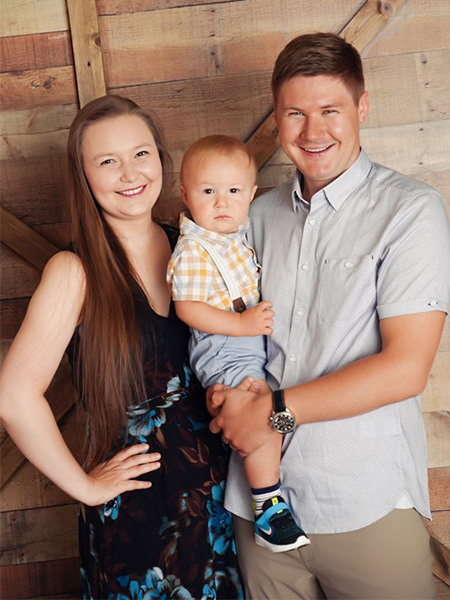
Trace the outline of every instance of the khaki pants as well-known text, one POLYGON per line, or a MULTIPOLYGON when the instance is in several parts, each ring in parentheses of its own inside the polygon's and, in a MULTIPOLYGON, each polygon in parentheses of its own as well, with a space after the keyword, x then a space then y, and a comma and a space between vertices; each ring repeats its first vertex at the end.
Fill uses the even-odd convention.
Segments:
POLYGON ((234 523, 238 557, 245 586, 247 600, 334 599, 375 600, 412 599, 423 600, 434 599, 436 595, 431 570, 431 558, 428 533, 420 515, 413 509, 393 511, 378 521, 364 528, 347 533, 310 535, 311 544, 290 552, 274 553, 254 543, 254 525, 250 522, 234 516, 234 523))

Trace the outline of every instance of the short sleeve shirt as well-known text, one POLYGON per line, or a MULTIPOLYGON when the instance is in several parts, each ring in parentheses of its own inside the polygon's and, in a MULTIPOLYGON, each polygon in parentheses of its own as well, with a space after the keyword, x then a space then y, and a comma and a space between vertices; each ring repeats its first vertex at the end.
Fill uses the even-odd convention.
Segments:
MULTIPOLYGON (((323 376, 359 359, 379 352, 381 348, 380 319, 437 310, 447 312, 450 292, 450 235, 449 222, 441 196, 429 186, 374 163, 362 152, 347 171, 313 196, 309 204, 301 198, 301 176, 257 198, 251 206, 251 240, 262 267, 261 295, 271 299, 275 314, 274 332, 267 340, 267 380, 273 389, 290 387, 323 376)), ((301 425, 284 440, 281 474, 283 492, 307 533, 333 533, 359 529, 379 519, 395 507, 401 498, 407 497, 422 515, 430 516, 427 483, 426 441, 421 413, 420 395, 352 418, 301 425)), ((226 506, 236 514, 252 520, 251 501, 239 457, 233 454, 228 476, 226 506)))
POLYGON ((228 269, 232 274, 239 289, 241 296, 247 307, 257 304, 259 300, 259 276, 260 268, 256 260, 255 252, 248 243, 246 236, 249 226, 248 218, 238 229, 235 233, 221 234, 206 230, 198 225, 190 219, 187 213, 182 213, 180 220, 180 236, 168 266, 167 275, 167 280, 171 288, 172 296, 175 301, 198 301, 205 302, 222 310, 233 310, 232 302, 225 283, 211 257, 197 241, 184 238, 185 235, 194 234, 212 243, 220 253, 228 269))

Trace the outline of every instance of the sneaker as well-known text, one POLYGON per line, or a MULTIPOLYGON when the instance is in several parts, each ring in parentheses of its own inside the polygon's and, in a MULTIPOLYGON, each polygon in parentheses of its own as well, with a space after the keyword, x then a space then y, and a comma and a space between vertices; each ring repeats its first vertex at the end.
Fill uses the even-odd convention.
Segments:
POLYGON ((268 548, 273 552, 280 552, 289 551, 310 543, 310 541, 304 532, 295 522, 290 509, 281 496, 277 496, 266 501, 263 506, 263 512, 255 522, 255 540, 258 545, 268 548))

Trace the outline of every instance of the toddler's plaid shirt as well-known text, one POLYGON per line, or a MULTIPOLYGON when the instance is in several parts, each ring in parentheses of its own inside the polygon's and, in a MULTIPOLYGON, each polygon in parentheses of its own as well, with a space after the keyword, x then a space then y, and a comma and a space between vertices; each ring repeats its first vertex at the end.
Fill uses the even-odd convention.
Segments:
POLYGON ((180 217, 180 236, 168 265, 167 274, 167 280, 171 289, 173 300, 178 301, 201 301, 223 310, 233 310, 231 300, 224 281, 217 268, 209 255, 198 242, 183 238, 183 235, 191 233, 204 238, 215 245, 216 249, 220 252, 227 266, 232 273, 240 290, 241 296, 247 307, 257 304, 259 300, 259 285, 260 267, 256 261, 255 253, 246 240, 246 235, 249 225, 248 219, 240 226, 237 232, 229 234, 222 234, 206 230, 191 220, 188 213, 184 212, 180 217))

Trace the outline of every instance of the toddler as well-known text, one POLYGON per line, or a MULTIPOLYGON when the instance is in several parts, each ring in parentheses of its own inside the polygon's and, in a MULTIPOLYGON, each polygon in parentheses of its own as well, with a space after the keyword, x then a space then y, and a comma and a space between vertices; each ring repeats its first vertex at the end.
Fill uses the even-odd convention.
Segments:
MULTIPOLYGON (((214 135, 200 139, 188 148, 182 160, 180 190, 187 209, 180 217, 180 237, 168 266, 167 277, 175 304, 177 316, 191 327, 190 352, 191 365, 204 388, 219 383, 235 387, 247 376, 253 376, 263 392, 269 391, 264 372, 266 360, 264 335, 272 334, 273 314, 270 301, 259 302, 259 287, 260 267, 256 261, 254 251, 246 240, 246 233, 249 227, 248 210, 257 188, 256 181, 257 168, 253 157, 245 144, 238 139, 222 135, 214 135)), ((282 436, 271 436, 270 441, 244 459, 245 472, 251 489, 255 513, 255 538, 257 543, 276 552, 291 550, 309 543, 309 539, 293 519, 290 509, 281 496, 279 476, 282 436)))

